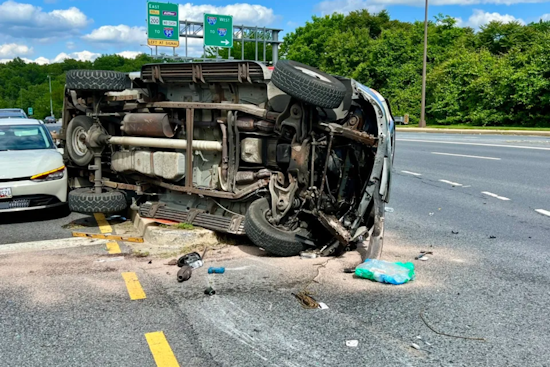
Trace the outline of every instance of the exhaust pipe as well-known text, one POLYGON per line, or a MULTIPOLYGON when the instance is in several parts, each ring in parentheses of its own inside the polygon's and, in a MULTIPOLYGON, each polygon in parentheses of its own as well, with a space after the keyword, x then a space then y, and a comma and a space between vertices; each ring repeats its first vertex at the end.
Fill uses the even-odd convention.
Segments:
MULTIPOLYGON (((108 141, 109 144, 116 145, 130 146, 154 148, 174 149, 187 150, 187 141, 182 139, 171 139, 155 138, 116 136, 112 136, 108 141)), ((193 140, 192 145, 192 150, 209 151, 215 151, 222 152, 222 144, 217 141, 193 140)))

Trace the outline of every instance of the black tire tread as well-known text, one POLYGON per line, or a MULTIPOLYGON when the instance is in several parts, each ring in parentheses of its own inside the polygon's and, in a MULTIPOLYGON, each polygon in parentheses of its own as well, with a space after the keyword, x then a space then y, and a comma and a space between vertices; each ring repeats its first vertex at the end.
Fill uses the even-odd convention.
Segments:
POLYGON ((94 193, 92 188, 81 188, 69 192, 68 199, 69 207, 73 212, 86 213, 112 213, 121 211, 127 208, 127 204, 126 196, 123 192, 117 191, 109 191, 98 194, 94 193))
POLYGON ((121 91, 127 88, 127 75, 124 73, 115 71, 97 70, 69 70, 66 74, 66 85, 68 89, 79 90, 113 91, 121 91))
POLYGON ((247 235, 253 243, 262 248, 273 255, 285 257, 298 255, 302 251, 306 249, 304 244, 295 239, 296 232, 288 232, 274 228, 267 221, 263 213, 265 209, 269 207, 269 202, 264 198, 255 201, 251 204, 246 214, 244 225, 245 231, 247 235))
POLYGON ((306 65, 289 60, 281 60, 277 62, 272 75, 271 80, 275 86, 291 96, 318 107, 325 108, 336 108, 340 105, 344 98, 346 93, 346 87, 338 80, 334 77, 328 74, 319 71, 306 65), (294 65, 313 70, 331 80, 331 84, 306 74, 295 68, 294 65))

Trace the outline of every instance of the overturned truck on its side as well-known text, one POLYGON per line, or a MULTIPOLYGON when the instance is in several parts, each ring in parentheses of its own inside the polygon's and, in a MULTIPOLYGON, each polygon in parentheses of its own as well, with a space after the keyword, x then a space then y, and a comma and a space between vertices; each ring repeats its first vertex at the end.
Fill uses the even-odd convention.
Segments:
POLYGON ((113 71, 74 70, 67 73, 62 130, 60 134, 70 178, 69 206, 73 211, 88 213, 121 211, 131 205, 141 216, 189 223, 217 231, 248 236, 254 243, 274 255, 290 256, 314 248, 326 256, 361 246, 368 258, 380 257, 384 232, 384 205, 389 199, 394 143, 394 126, 389 105, 377 92, 353 80, 326 74, 306 65, 283 59, 272 68, 250 61, 189 63, 166 63, 145 65, 140 72, 127 74, 113 71))

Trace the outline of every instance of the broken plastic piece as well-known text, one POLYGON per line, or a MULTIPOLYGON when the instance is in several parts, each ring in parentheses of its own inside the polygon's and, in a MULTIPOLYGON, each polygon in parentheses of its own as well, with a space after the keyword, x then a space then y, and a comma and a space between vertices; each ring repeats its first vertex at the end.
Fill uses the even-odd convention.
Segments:
POLYGON ((196 269, 203 266, 203 264, 202 257, 196 252, 191 252, 193 253, 189 253, 182 256, 178 259, 177 264, 180 268, 186 265, 191 267, 194 269, 196 269))
POLYGON ((178 283, 179 282, 187 281, 191 277, 193 268, 191 266, 185 265, 178 271, 177 276, 178 283))
POLYGON ((317 257, 317 254, 312 252, 301 252, 300 255, 301 258, 306 259, 313 259, 317 257))
POLYGON ((357 347, 358 345, 358 340, 347 340, 346 342, 346 346, 351 347, 357 347))
POLYGON ((414 269, 414 264, 410 262, 405 263, 397 262, 392 262, 374 259, 368 259, 364 262, 356 267, 355 274, 359 277, 372 280, 379 282, 397 285, 402 284, 414 280, 415 276, 414 269))
POLYGON ((208 287, 204 292, 204 294, 211 296, 216 294, 216 292, 212 287, 208 287))
POLYGON ((392 213, 394 212, 394 208, 390 207, 385 207, 385 212, 392 213))
POLYGON ((317 303, 319 304, 319 308, 322 309, 326 309, 330 308, 324 303, 322 302, 317 303))
POLYGON ((209 267, 208 270, 208 274, 223 274, 225 271, 225 267, 209 267))
POLYGON ((411 343, 411 347, 415 349, 420 350, 420 346, 419 345, 415 343, 411 343))

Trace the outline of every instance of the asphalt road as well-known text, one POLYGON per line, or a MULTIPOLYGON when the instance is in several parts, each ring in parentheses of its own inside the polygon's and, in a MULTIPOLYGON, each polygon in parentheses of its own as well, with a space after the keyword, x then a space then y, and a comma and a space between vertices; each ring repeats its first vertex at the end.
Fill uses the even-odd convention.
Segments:
POLYGON ((386 219, 386 234, 383 258, 392 261, 414 261, 417 279, 403 286, 390 286, 354 278, 342 270, 357 263, 358 255, 354 252, 331 261, 271 258, 243 246, 210 253, 210 261, 183 284, 175 282, 175 268, 164 265, 166 260, 127 258, 109 263, 95 262, 105 256, 103 245, 39 255, 31 261, 24 255, 0 255, 0 306, 4 311, 0 316, 0 325, 4 338, 0 347, 3 363, 9 366, 109 366, 162 366, 153 360, 143 334, 154 331, 163 331, 180 366, 513 366, 517 365, 546 366, 550 358, 548 343, 550 328, 545 316, 550 313, 550 253, 547 248, 550 231, 550 177, 550 139, 518 137, 402 133, 398 136, 390 206, 386 219), (131 302, 120 275, 122 271, 135 271, 147 295, 147 299, 131 302), (317 299, 330 307, 325 310, 304 310, 292 295, 307 286, 317 299), (225 275, 206 275, 206 265, 226 266, 225 275), (434 252, 426 262, 413 260, 422 249, 434 252), (211 298, 202 293, 209 284, 218 292, 211 298), (346 340, 357 340, 358 347, 346 347, 346 340))

